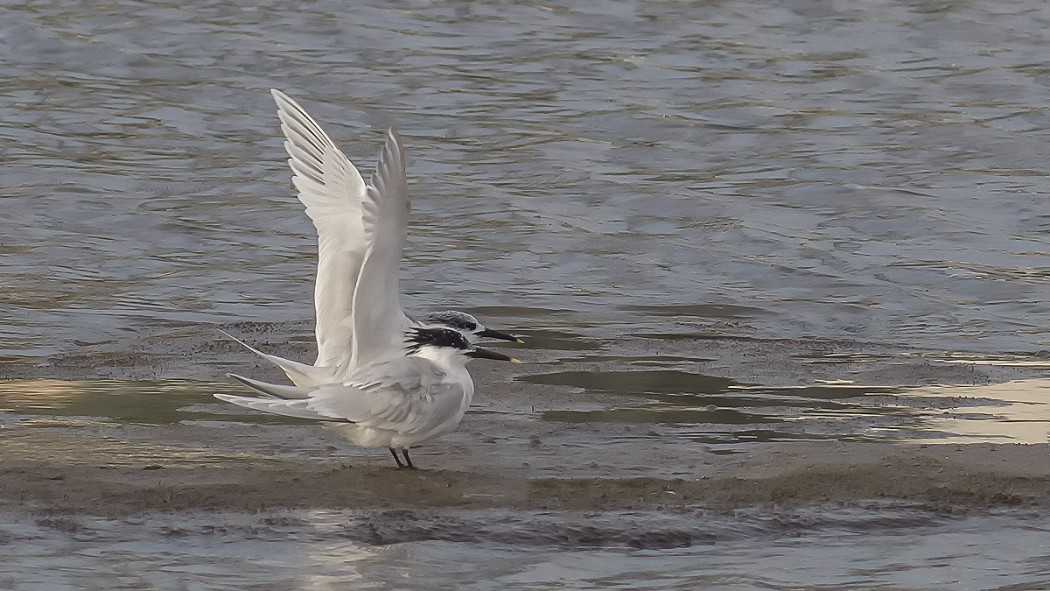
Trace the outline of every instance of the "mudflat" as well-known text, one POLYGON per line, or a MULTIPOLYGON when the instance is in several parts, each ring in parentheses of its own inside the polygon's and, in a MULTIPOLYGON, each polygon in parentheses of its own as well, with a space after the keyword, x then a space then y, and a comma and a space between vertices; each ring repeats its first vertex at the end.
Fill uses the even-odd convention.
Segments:
MULTIPOLYGON (((210 399, 208 388, 236 391, 236 386, 201 381, 199 400, 185 409, 185 418, 160 424, 99 418, 17 414, 0 432, 0 504, 5 509, 50 514, 88 514, 113 517, 152 511, 266 511, 279 508, 386 509, 441 507, 470 509, 583 510, 669 510, 692 507, 727 509, 754 506, 848 505, 876 500, 904 501, 943 510, 1050 505, 1050 447, 1039 443, 957 443, 858 439, 849 437, 712 444, 673 423, 569 422, 547 419, 548 413, 629 407, 633 402, 620 394, 582 393, 573 388, 520 379, 520 367, 473 363, 478 402, 455 433, 411 452, 419 470, 397 470, 386 451, 355 448, 324 427, 304 422, 262 424, 243 421, 241 411, 210 399)), ((1043 375, 1041 368, 932 362, 925 356, 873 354, 870 347, 846 343, 785 343, 707 339, 678 346, 701 349, 698 365, 706 374, 719 366, 740 377, 750 360, 762 359, 760 380, 788 385, 842 377, 842 365, 810 363, 816 350, 865 355, 849 375, 875 381, 871 376, 897 376, 910 383, 976 383, 1043 375)), ((140 377, 147 366, 128 359, 154 360, 155 379, 176 376, 215 381, 228 369, 267 379, 279 377, 227 342, 199 337, 126 356, 89 351, 34 364, 9 362, 4 368, 10 379, 140 377)), ((601 372, 618 367, 614 360, 559 363, 558 370, 601 372)), ((625 355, 658 357, 662 352, 625 339, 612 347, 625 355)), ((271 350, 291 341, 268 329, 271 350)), ((548 353, 538 347, 519 356, 543 359, 548 353)), ((277 352, 306 354, 286 347, 277 352)))

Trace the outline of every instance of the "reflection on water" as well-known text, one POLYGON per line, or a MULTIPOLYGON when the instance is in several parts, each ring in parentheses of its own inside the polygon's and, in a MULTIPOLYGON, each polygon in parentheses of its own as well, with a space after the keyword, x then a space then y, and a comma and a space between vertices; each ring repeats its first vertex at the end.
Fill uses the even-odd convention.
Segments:
MULTIPOLYGON (((154 382, 114 380, 74 381, 44 380, 0 380, 0 420, 8 413, 18 415, 40 415, 70 417, 98 417, 122 423, 171 424, 191 419, 230 419, 221 405, 202 407, 197 405, 214 403, 212 394, 216 392, 241 392, 242 388, 236 385, 185 380, 158 381, 154 382)), ((304 421, 257 413, 249 416, 238 416, 236 420, 263 423, 308 423, 304 421)))
MULTIPOLYGON (((544 411, 538 416, 544 420, 571 423, 665 424, 677 427, 681 436, 707 443, 733 443, 824 438, 974 442, 1044 443, 1050 434, 1050 380, 1023 380, 986 386, 879 387, 844 384, 817 384, 805 387, 773 388, 738 384, 732 380, 678 370, 661 369, 624 372, 571 371, 521 376, 520 381, 537 384, 572 386, 580 391, 622 397, 623 403, 594 410, 591 396, 559 397, 560 408, 544 411)), ((108 421, 157 425, 206 420, 305 425, 312 422, 241 410, 215 402, 212 393, 238 391, 237 385, 179 380, 151 382, 109 380, 97 381, 14 380, 0 382, 0 424, 36 416, 61 417, 96 417, 108 421)))
POLYGON ((553 410, 542 413, 545 420, 575 423, 601 422, 674 424, 682 428, 682 434, 707 443, 729 443, 754 440, 767 441, 815 438, 912 440, 966 442, 982 441, 1028 443, 1050 442, 1050 380, 1036 379, 982 386, 882 387, 824 383, 803 387, 776 388, 741 385, 727 379, 675 370, 651 370, 626 372, 570 371, 523 376, 518 379, 530 383, 568 386, 580 390, 625 397, 624 404, 598 410, 553 410))
POLYGON ((967 388, 923 387, 912 392, 913 396, 939 398, 952 398, 964 395, 977 399, 975 404, 966 408, 966 412, 944 413, 924 419, 924 429, 951 434, 951 440, 959 442, 993 441, 1011 443, 1050 443, 1050 379, 1044 380, 1022 380, 999 384, 967 388))
POLYGON ((599 514, 587 517, 573 514, 424 514, 401 512, 387 516, 322 511, 256 515, 224 514, 138 517, 114 521, 77 516, 31 519, 6 515, 0 528, 0 584, 12 591, 47 589, 307 589, 639 589, 670 590, 713 589, 940 589, 1038 589, 1050 581, 1050 523, 1040 515, 1006 514, 950 519, 912 509, 889 506, 858 510, 797 511, 790 515, 740 511, 734 515, 599 514), (424 532, 423 538, 375 543, 360 539, 371 530, 424 532))

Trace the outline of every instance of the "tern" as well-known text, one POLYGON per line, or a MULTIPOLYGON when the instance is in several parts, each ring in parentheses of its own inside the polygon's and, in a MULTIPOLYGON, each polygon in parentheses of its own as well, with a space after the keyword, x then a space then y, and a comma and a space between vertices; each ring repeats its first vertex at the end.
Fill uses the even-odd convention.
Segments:
POLYGON ((436 327, 410 327, 401 335, 401 354, 360 367, 351 378, 343 383, 301 387, 270 384, 231 374, 234 379, 267 397, 259 398, 215 393, 218 399, 251 409, 287 416, 326 422, 355 444, 364 447, 387 447, 393 456, 398 468, 415 468, 408 453, 409 448, 434 439, 453 430, 460 422, 471 401, 474 391, 473 381, 465 366, 471 358, 480 358, 516 362, 514 358, 473 345, 464 334, 453 329, 436 327))
POLYGON ((355 444, 366 447, 388 447, 399 467, 414 468, 407 449, 450 432, 458 425, 473 397, 474 385, 465 365, 472 357, 517 362, 513 357, 478 347, 473 341, 486 337, 519 340, 512 336, 484 328, 473 316, 460 312, 441 312, 418 321, 407 316, 400 303, 399 266, 406 240, 409 206, 403 149, 396 133, 389 129, 375 171, 368 184, 319 126, 286 95, 274 90, 296 188, 318 233, 318 271, 315 289, 316 334, 319 355, 312 366, 249 349, 282 368, 295 386, 270 384, 230 374, 234 379, 264 395, 264 399, 216 393, 218 399, 252 409, 335 424, 355 444))
POLYGON ((236 340, 258 355, 281 368, 296 386, 313 386, 335 382, 351 376, 356 368, 399 352, 401 335, 410 326, 442 326, 462 332, 472 344, 483 338, 523 342, 510 334, 489 329, 470 314, 454 311, 437 312, 416 320, 409 317, 400 305, 399 267, 407 234, 409 205, 403 148, 397 134, 389 129, 375 173, 366 185, 359 171, 315 121, 299 104, 278 89, 270 89, 277 106, 293 183, 318 234, 318 265, 314 292, 315 332, 318 354, 313 366, 267 354, 236 340), (362 323, 354 319, 355 311, 362 314, 362 323), (357 324, 363 325, 364 331, 357 332, 357 324), (371 259, 365 272, 365 258, 371 259))

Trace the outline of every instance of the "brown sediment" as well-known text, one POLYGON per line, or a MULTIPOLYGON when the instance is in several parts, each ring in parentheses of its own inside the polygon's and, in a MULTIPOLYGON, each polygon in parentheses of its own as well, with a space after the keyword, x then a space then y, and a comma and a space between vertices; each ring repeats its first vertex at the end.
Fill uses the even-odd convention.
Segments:
MULTIPOLYGON (((54 514, 88 514, 118 516, 147 511, 226 510, 257 512, 282 508, 354 509, 452 507, 467 509, 576 510, 640 510, 697 507, 728 509, 753 506, 847 505, 877 499, 919 503, 946 510, 1050 505, 1050 457, 1044 445, 904 445, 885 443, 830 443, 752 444, 740 454, 709 454, 693 474, 672 475, 656 468, 649 474, 637 474, 636 459, 620 454, 617 465, 579 465, 566 458, 560 471, 546 468, 534 474, 514 464, 528 463, 529 445, 508 446, 470 455, 456 455, 454 447, 416 456, 432 468, 413 471, 395 469, 383 454, 353 457, 266 457, 256 454, 141 443, 90 433, 59 433, 51 429, 32 429, 0 439, 0 505, 54 514)), ((263 430, 310 429, 296 426, 264 426, 263 430)), ((180 427, 156 428, 177 431, 180 427)))
MULTIPOLYGON (((190 412, 181 424, 141 425, 101 421, 31 420, 0 429, 0 508, 60 514, 81 513, 114 516, 153 511, 262 511, 284 508, 370 509, 440 507, 524 510, 637 510, 700 507, 727 509, 754 506, 848 505, 878 499, 919 503, 947 510, 1050 505, 1050 448, 1044 444, 929 444, 825 440, 716 446, 689 439, 671 426, 548 422, 541 417, 546 410, 601 408, 625 403, 623 396, 592 393, 580 399, 571 388, 523 382, 509 372, 624 369, 623 357, 693 352, 696 373, 733 376, 738 382, 804 384, 830 379, 895 375, 909 383, 978 383, 1018 377, 1024 369, 932 363, 924 356, 896 356, 856 343, 783 343, 706 340, 690 344, 625 340, 607 344, 605 360, 591 351, 575 362, 543 349, 522 351, 518 356, 541 363, 518 366, 479 363, 470 366, 478 386, 477 405, 455 433, 411 453, 419 471, 396 470, 386 451, 356 449, 328 430, 309 424, 267 424, 198 420, 190 412)), ((130 378, 174 376, 211 379, 233 369, 268 380, 280 377, 228 340, 196 336, 154 341, 141 352, 87 351, 34 364, 8 363, 3 368, 9 377, 130 378)), ((308 358, 307 344, 287 345, 287 327, 271 327, 256 334, 255 345, 298 358, 308 358)), ((214 414, 230 409, 208 399, 214 414)))

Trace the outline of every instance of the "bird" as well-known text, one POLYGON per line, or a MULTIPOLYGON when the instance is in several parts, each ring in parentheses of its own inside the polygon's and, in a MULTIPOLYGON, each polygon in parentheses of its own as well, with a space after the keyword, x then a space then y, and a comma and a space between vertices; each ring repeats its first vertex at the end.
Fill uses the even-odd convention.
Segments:
POLYGON ((274 89, 295 184, 319 235, 318 276, 315 286, 318 356, 313 366, 263 353, 242 342, 246 347, 282 368, 295 386, 271 384, 231 374, 232 378, 265 397, 214 394, 219 400, 271 413, 323 421, 334 425, 353 442, 364 447, 388 447, 398 467, 414 468, 408 449, 449 432, 459 424, 474 394, 474 385, 465 365, 472 357, 517 362, 513 357, 478 347, 474 341, 487 337, 519 340, 513 336, 486 328, 470 314, 452 311, 439 312, 415 321, 405 313, 400 303, 399 266, 407 236, 408 199, 403 150, 397 133, 389 129, 371 182, 365 184, 356 169, 312 119, 287 96, 274 89))
POLYGON ((463 333, 450 328, 410 326, 400 335, 401 353, 357 368, 352 377, 343 382, 305 387, 270 384, 231 374, 237 381, 265 396, 260 398, 216 393, 215 398, 240 406, 274 414, 326 422, 354 444, 368 448, 387 447, 399 468, 416 469, 409 455, 409 448, 434 439, 451 431, 459 424, 473 397, 474 384, 465 364, 472 358, 483 358, 517 363, 518 359, 473 345, 463 333))
POLYGON ((397 133, 388 129, 376 171, 366 184, 358 170, 310 115, 298 103, 276 88, 270 91, 276 103, 293 183, 318 234, 318 264, 314 290, 315 332, 318 354, 312 366, 262 352, 234 338, 254 353, 281 368, 294 385, 306 387, 329 383, 351 376, 356 368, 396 353, 400 347, 399 337, 409 326, 438 326, 461 331, 471 343, 488 338, 522 343, 521 338, 486 327, 473 315, 457 311, 436 312, 417 320, 407 316, 400 303, 399 268, 407 233, 409 205, 403 148, 397 133), (361 311, 363 332, 356 332, 355 311, 361 311), (371 263, 363 274, 364 262, 370 256, 371 263))

